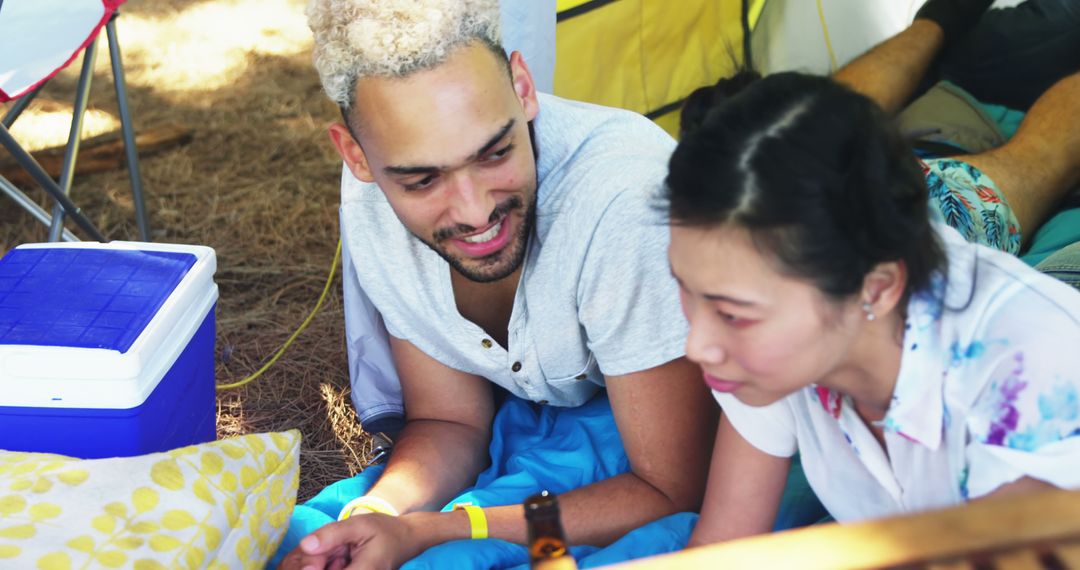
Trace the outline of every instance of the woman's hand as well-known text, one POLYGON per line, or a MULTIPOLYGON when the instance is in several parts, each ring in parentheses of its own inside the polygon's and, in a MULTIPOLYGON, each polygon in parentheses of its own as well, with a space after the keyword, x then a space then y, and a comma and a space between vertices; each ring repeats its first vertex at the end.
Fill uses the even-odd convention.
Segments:
POLYGON ((284 558, 279 568, 286 570, 328 569, 333 570, 379 570, 396 568, 418 555, 425 549, 419 541, 421 529, 413 527, 413 515, 397 517, 381 514, 370 513, 358 515, 324 526, 301 540, 299 546, 284 558))

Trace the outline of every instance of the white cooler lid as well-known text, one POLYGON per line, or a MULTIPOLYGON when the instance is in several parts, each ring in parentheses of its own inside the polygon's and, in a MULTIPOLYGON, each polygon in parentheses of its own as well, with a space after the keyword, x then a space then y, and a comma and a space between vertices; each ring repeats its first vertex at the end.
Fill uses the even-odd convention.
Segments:
POLYGON ((80 243, 29 244, 17 247, 0 260, 0 406, 63 408, 128 409, 142 404, 178 358, 218 298, 217 285, 212 281, 217 262, 213 249, 201 246, 130 242, 80 243))

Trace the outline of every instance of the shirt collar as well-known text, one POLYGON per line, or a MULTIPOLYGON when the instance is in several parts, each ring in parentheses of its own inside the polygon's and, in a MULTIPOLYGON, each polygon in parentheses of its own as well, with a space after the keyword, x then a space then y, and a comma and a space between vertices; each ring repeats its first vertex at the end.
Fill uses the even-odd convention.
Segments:
MULTIPOLYGON (((939 316, 928 321, 919 316, 919 311, 915 307, 905 325, 904 346, 900 369, 890 405, 883 420, 878 424, 886 431, 936 451, 942 442, 944 424, 943 381, 949 367, 934 367, 932 363, 944 361, 951 356, 948 348, 943 353, 933 338, 937 336, 939 316), (933 355, 932 351, 941 352, 933 355)), ((842 413, 844 398, 840 393, 820 385, 810 385, 809 396, 820 405, 829 416, 839 421, 842 413)))
POLYGON ((944 382, 955 357, 956 347, 946 343, 944 331, 949 326, 944 306, 963 306, 970 302, 974 265, 975 249, 949 226, 935 226, 949 254, 949 267, 946 274, 935 272, 927 289, 914 293, 908 303, 903 341, 901 366, 894 389, 892 401, 883 422, 885 430, 935 450, 940 447, 947 419, 944 403, 944 382))
POLYGON ((883 421, 883 429, 925 446, 932 450, 937 450, 942 441, 944 426, 944 380, 948 370, 947 362, 950 357, 949 348, 942 345, 940 336, 942 313, 938 299, 915 297, 908 303, 908 316, 903 337, 903 351, 900 368, 890 405, 883 421))
MULTIPOLYGON (((963 306, 970 301, 977 251, 951 228, 943 225, 934 225, 949 253, 949 268, 947 274, 939 273, 934 274, 926 290, 915 292, 908 302, 901 365, 890 406, 880 426, 885 430, 935 451, 940 447, 947 419, 944 403, 944 381, 950 369, 969 347, 961 347, 945 341, 943 330, 949 326, 944 323, 944 306, 963 306)), ((823 387, 811 385, 813 396, 830 416, 839 419, 842 399, 839 394, 823 387)))

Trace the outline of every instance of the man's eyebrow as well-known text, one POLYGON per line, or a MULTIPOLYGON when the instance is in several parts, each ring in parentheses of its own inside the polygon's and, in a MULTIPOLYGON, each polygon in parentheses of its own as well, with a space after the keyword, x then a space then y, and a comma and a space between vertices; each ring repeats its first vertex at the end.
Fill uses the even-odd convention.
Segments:
MULTIPOLYGON (((492 137, 474 153, 467 158, 467 163, 475 160, 490 150, 495 146, 508 134, 515 124, 516 120, 512 118, 492 137)), ((402 175, 429 174, 441 171, 444 167, 434 166, 388 166, 383 169, 387 174, 402 175)))
POLYGON ((471 161, 476 159, 486 153, 499 143, 509 132, 513 127, 516 121, 516 119, 511 118, 497 133, 476 152, 470 156, 468 160, 471 161))
POLYGON ((437 172, 441 170, 439 167, 433 166, 388 166, 383 169, 387 174, 400 175, 428 174, 437 172))

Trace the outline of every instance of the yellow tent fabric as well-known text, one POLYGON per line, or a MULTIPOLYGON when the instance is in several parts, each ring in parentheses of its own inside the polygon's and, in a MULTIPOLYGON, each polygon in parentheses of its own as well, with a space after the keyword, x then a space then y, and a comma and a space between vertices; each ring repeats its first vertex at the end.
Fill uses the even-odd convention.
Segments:
MULTIPOLYGON (((556 48, 555 93, 564 97, 632 110, 649 116, 673 135, 677 133, 679 105, 695 89, 732 73, 743 58, 742 0, 559 0, 556 48)), ((760 13, 765 0, 747 0, 751 23, 760 13)))

